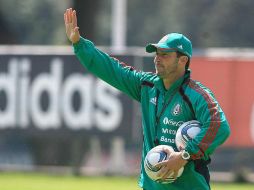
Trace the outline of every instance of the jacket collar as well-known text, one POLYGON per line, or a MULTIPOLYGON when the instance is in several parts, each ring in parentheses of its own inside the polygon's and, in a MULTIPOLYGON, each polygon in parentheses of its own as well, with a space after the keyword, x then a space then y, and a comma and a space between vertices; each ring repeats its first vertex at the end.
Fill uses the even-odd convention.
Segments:
POLYGON ((161 92, 165 93, 174 91, 175 89, 180 87, 184 81, 186 79, 190 77, 190 75, 191 71, 189 70, 187 70, 184 75, 175 81, 171 86, 169 90, 166 90, 164 87, 163 80, 161 79, 157 76, 154 82, 155 87, 161 92))

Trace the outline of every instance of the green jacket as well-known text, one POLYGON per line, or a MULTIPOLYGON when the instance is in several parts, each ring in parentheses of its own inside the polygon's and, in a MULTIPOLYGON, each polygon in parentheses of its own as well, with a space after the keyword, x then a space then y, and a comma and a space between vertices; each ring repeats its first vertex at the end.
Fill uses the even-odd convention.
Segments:
POLYGON ((176 150, 175 140, 175 135, 178 128, 184 122, 195 119, 202 123, 202 127, 201 132, 191 141, 187 145, 187 151, 190 153, 193 160, 200 159, 207 160, 217 147, 223 143, 228 137, 230 133, 229 125, 223 112, 211 91, 198 82, 190 79, 190 72, 186 72, 186 74, 172 85, 169 90, 165 90, 162 80, 155 73, 137 71, 133 68, 122 63, 96 48, 93 43, 85 39, 81 38, 79 42, 73 45, 75 54, 86 69, 98 77, 126 94, 140 103, 142 108, 142 125, 144 138, 143 143, 141 170, 139 185, 146 190, 198 190, 202 190, 209 189, 209 185, 206 182, 204 177, 195 171, 195 166, 194 161, 189 161, 185 167, 182 175, 173 183, 164 185, 153 181, 149 179, 144 170, 143 161, 147 152, 155 146, 154 140, 157 137, 159 144, 164 144, 172 146, 176 150), (178 87, 182 87, 185 94, 191 104, 191 107, 183 98, 178 87), (163 108, 163 105, 167 105, 164 112, 160 115, 157 127, 156 127, 156 109, 158 116, 163 108))

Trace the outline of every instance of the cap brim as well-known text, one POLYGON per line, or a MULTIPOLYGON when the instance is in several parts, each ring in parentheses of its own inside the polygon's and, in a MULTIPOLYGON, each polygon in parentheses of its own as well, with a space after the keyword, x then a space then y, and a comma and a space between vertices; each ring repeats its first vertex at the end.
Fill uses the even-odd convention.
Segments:
POLYGON ((172 52, 176 51, 176 49, 170 48, 164 45, 160 44, 148 44, 146 47, 146 52, 148 53, 152 53, 157 51, 157 49, 160 49, 161 51, 168 52, 172 52))
POLYGON ((156 47, 157 44, 148 44, 146 47, 146 52, 149 53, 156 52, 157 48, 157 45, 156 47))

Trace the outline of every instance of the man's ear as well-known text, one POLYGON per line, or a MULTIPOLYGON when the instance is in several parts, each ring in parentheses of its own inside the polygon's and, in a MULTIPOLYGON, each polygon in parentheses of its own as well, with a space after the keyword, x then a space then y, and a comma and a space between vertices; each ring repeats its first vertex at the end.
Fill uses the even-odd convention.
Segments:
POLYGON ((189 58, 186 56, 181 56, 179 59, 179 63, 185 65, 187 64, 189 58))

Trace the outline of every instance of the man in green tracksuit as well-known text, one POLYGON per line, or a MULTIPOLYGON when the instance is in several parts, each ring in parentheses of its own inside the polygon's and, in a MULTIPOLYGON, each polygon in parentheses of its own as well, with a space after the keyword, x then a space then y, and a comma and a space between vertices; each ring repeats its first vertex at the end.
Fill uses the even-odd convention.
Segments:
POLYGON ((190 40, 181 34, 175 33, 168 34, 164 37, 156 44, 149 44, 146 48, 146 52, 156 52, 154 61, 156 73, 140 72, 122 63, 96 48, 92 42, 81 37, 77 25, 76 12, 71 9, 67 9, 64 16, 67 37, 73 44, 75 53, 83 66, 89 71, 95 75, 126 94, 132 98, 140 102, 142 109, 142 123, 144 139, 143 144, 141 171, 139 183, 140 187, 147 190, 203 190, 210 189, 209 180, 209 171, 207 165, 210 160, 209 156, 213 153, 215 149, 227 139, 230 133, 229 125, 223 112, 211 91, 198 82, 190 79, 190 72, 188 68, 192 54, 192 46, 190 40), (161 163, 162 168, 159 176, 165 178, 173 172, 175 177, 180 168, 184 166, 184 173, 172 183, 164 184, 152 181, 145 173, 143 162, 145 156, 150 149, 159 144, 169 145, 173 147, 175 151, 164 150, 172 155, 170 159, 161 163), (193 140, 188 142, 185 150, 178 152, 175 143, 175 134, 180 125, 191 120, 198 120, 202 125, 201 131, 193 140))

